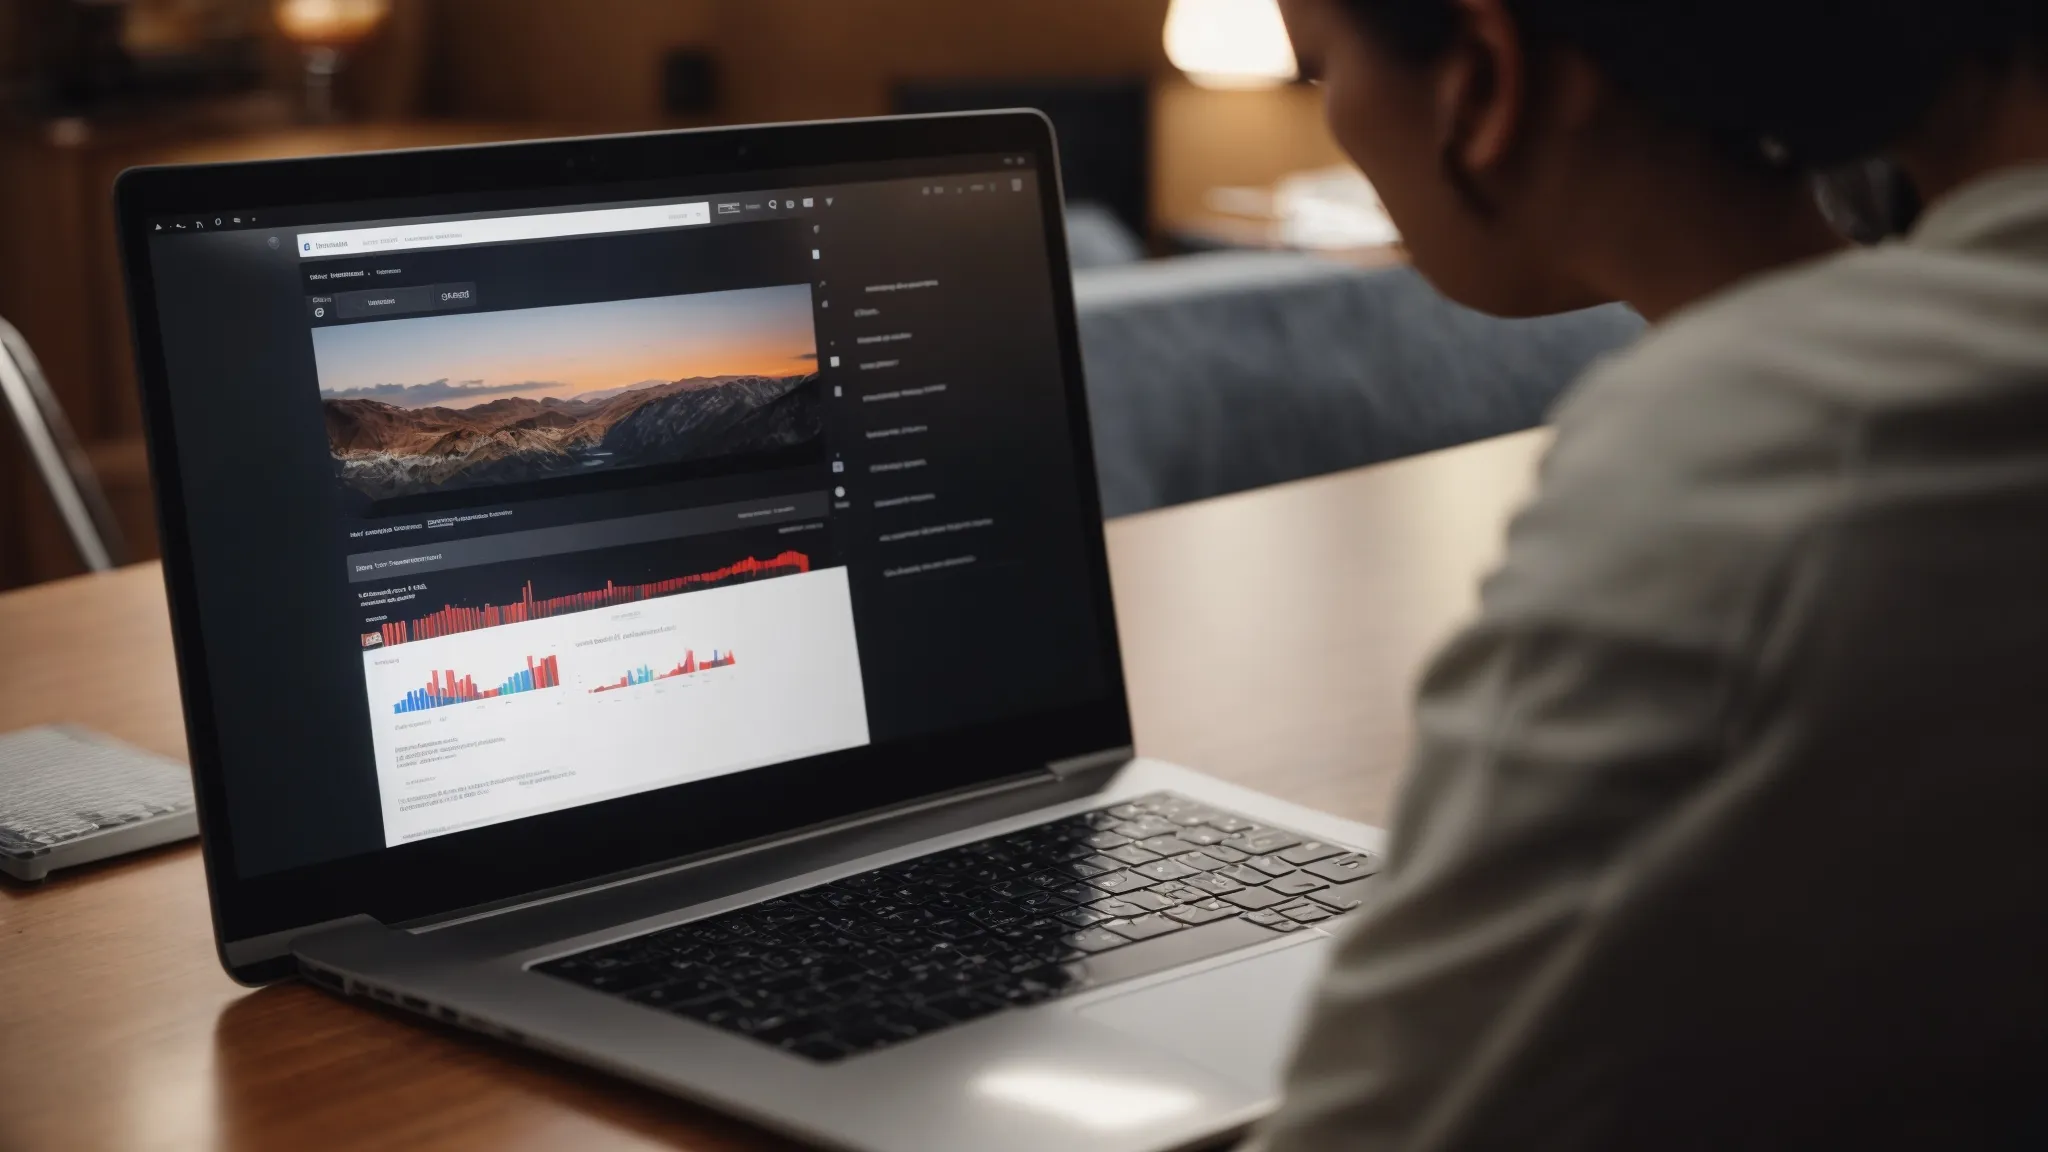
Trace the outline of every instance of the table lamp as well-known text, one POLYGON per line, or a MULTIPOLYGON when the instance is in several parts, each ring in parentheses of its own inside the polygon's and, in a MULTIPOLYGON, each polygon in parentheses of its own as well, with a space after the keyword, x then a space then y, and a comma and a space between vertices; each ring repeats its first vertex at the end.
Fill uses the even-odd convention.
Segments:
POLYGON ((317 122, 335 119, 334 78, 344 65, 348 53, 372 36, 391 13, 391 0, 276 0, 273 6, 274 19, 281 34, 300 48, 304 55, 308 116, 317 122))
POLYGON ((1171 62, 1199 86, 1222 89, 1250 89, 1274 87, 1295 80, 1299 69, 1276 0, 1172 0, 1164 28, 1165 49, 1171 62))

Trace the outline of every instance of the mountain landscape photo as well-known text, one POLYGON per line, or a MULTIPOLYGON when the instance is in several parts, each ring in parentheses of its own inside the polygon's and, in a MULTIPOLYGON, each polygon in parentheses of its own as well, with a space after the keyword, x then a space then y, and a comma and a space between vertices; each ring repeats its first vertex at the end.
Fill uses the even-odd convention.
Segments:
POLYGON ((369 399, 326 400, 324 414, 330 446, 344 484, 376 500, 431 491, 533 481, 605 468, 627 468, 731 455, 797 445, 815 438, 820 432, 816 375, 782 377, 738 376, 690 379, 636 388, 596 400, 503 398, 462 409, 435 407, 408 409, 369 399))
POLYGON ((346 488, 372 501, 753 453, 806 444, 822 433, 821 406, 808 285, 710 294, 399 320, 316 329, 325 430, 339 478, 346 488))

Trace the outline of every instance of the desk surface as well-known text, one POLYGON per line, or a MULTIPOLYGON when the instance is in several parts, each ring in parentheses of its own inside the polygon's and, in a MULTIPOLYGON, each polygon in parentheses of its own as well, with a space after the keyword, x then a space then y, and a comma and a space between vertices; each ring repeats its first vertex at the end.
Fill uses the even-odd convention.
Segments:
MULTIPOLYGON (((213 955, 200 859, 188 845, 0 893, 0 1148, 415 1146, 750 1149, 788 1146, 745 1125, 597 1075, 286 984, 251 992, 229 982, 213 955)), ((1382 821, 1409 743, 1408 693, 1422 659, 1471 606, 1476 580, 1495 555, 1505 518, 1527 489, 1544 436, 1534 432, 1374 468, 1115 521, 1107 529, 1139 750, 1353 818, 1382 821)), ((0 595, 0 630, 11 658, 0 663, 0 731, 58 720, 84 723, 144 747, 183 758, 183 736, 160 579, 153 565, 0 595)))

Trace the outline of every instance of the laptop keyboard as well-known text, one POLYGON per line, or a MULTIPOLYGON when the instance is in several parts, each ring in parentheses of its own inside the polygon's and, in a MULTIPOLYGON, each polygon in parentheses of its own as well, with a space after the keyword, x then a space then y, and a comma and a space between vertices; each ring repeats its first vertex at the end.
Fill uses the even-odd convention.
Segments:
POLYGON ((897 1044, 971 1020, 1258 944, 1335 919, 1359 907, 1382 860, 1164 793, 913 859, 751 906, 539 964, 533 970, 746 1036, 816 1061, 831 1061, 897 1044))

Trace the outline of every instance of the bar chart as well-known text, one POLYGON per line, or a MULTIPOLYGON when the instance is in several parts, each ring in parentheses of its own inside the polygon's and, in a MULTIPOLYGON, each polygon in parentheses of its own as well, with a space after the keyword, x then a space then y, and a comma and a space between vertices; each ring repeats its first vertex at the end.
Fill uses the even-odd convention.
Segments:
POLYGON ((507 677, 495 688, 479 689, 471 675, 458 676, 453 669, 433 671, 425 687, 411 691, 392 710, 394 714, 406 714, 478 701, 560 687, 561 679, 557 657, 550 655, 537 661, 529 655, 526 668, 507 677))
POLYGON ((811 572, 811 557, 801 552, 785 551, 766 560, 751 556, 714 570, 640 584, 606 583, 603 587, 561 596, 537 597, 529 581, 518 599, 506 604, 487 603, 477 607, 448 606, 419 618, 382 624, 381 645, 390 647, 432 638, 636 603, 706 589, 811 572))
POLYGON ((386 840, 393 844, 852 747, 868 742, 865 698, 846 569, 838 567, 770 579, 745 579, 687 594, 628 600, 597 610, 568 611, 365 650, 362 658, 386 840))
POLYGON ((693 650, 686 653, 684 659, 668 672, 657 673, 644 664, 622 676, 617 682, 590 689, 591 695, 694 675, 700 672, 729 667, 737 662, 732 652, 721 653, 714 648, 709 659, 701 663, 697 661, 693 650))

